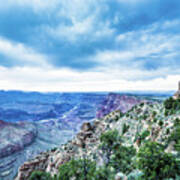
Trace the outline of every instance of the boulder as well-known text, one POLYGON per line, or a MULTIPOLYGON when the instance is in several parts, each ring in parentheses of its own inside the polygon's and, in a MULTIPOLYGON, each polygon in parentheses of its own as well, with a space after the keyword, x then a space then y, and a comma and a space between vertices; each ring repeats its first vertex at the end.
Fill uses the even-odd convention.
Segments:
POLYGON ((81 126, 81 131, 89 131, 93 129, 91 123, 90 122, 86 122, 82 124, 84 125, 81 126))

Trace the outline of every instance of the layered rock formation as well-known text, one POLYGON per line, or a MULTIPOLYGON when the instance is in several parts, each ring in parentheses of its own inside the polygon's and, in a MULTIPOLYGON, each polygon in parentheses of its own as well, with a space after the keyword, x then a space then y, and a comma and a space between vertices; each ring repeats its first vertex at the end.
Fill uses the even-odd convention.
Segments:
POLYGON ((102 118, 107 115, 111 112, 116 111, 120 111, 124 113, 131 109, 133 106, 138 104, 142 101, 133 96, 119 95, 121 94, 110 93, 98 109, 97 112, 96 117, 98 118, 102 118))
POLYGON ((13 153, 21 150, 26 146, 30 144, 34 141, 35 138, 37 133, 36 128, 35 126, 29 123, 8 123, 1 120, 0 121, 0 158, 7 156, 13 153))

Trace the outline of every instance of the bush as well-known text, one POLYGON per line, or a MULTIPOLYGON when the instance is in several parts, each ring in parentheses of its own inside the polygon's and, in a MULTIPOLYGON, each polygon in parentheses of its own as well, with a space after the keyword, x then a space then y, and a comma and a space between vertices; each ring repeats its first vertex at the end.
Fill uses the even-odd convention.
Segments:
POLYGON ((174 147, 176 151, 180 152, 180 119, 178 118, 177 117, 174 121, 174 128, 171 134, 168 139, 168 143, 172 141, 176 142, 175 143, 174 147))
POLYGON ((142 172, 138 170, 135 170, 131 172, 128 176, 128 180, 143 180, 143 173, 142 172))
POLYGON ((94 180, 114 180, 115 176, 115 172, 113 170, 112 171, 110 167, 102 166, 104 167, 101 167, 97 170, 96 171, 94 175, 94 180))
POLYGON ((122 113, 121 110, 119 114, 120 118, 124 116, 124 113, 122 113))
POLYGON ((52 180, 52 178, 50 174, 45 172, 39 171, 34 171, 31 175, 29 179, 30 180, 52 180))
POLYGON ((178 110, 180 110, 180 99, 178 99, 176 100, 171 97, 170 98, 164 101, 165 112, 165 116, 170 115, 168 114, 173 114, 178 110))
POLYGON ((144 119, 142 120, 146 120, 148 117, 148 115, 144 114, 142 118, 144 119))
POLYGON ((171 96, 170 98, 164 101, 165 110, 166 109, 168 109, 169 110, 173 108, 174 107, 173 103, 174 105, 175 101, 171 96))
MULTIPOLYGON (((110 166, 114 168, 116 172, 119 172, 128 173, 132 170, 133 166, 132 156, 133 157, 134 157, 136 153, 136 150, 132 147, 127 147, 122 145, 122 137, 120 136, 119 135, 117 130, 113 130, 115 131, 109 131, 102 134, 100 139, 102 144, 100 146, 104 153, 105 159, 108 161, 105 163, 107 168, 110 166)), ((126 130, 128 129, 126 125, 126 130)), ((125 130, 123 131, 125 132, 125 130)))
POLYGON ((164 115, 167 116, 169 115, 169 112, 166 108, 164 115))
POLYGON ((180 153, 180 125, 176 125, 178 126, 175 126, 175 128, 171 134, 168 140, 168 142, 172 141, 176 141, 174 142, 176 143, 174 147, 176 151, 179 151, 180 153))
POLYGON ((161 119, 158 124, 161 128, 164 124, 164 123, 161 119))
POLYGON ((110 149, 112 150, 113 148, 119 140, 119 134, 117 130, 110 130, 106 132, 102 134, 101 134, 100 138, 101 144, 102 142, 101 147, 102 147, 106 149, 110 149))
POLYGON ((180 125, 180 119, 178 118, 176 118, 174 122, 175 127, 176 126, 180 125))
POLYGON ((53 152, 54 152, 59 148, 55 147, 52 149, 50 150, 53 152))
POLYGON ((78 180, 101 180, 99 179, 106 180, 114 180, 115 172, 110 166, 106 166, 100 167, 97 169, 96 167, 96 163, 92 161, 85 159, 80 159, 78 160, 72 160, 60 166, 59 171, 58 177, 54 179, 57 180, 71 180, 69 179, 78 180))
POLYGON ((100 146, 101 150, 104 152, 104 156, 105 156, 107 163, 106 161, 106 165, 108 165, 110 161, 110 157, 112 153, 114 148, 118 146, 120 142, 120 139, 119 134, 117 130, 111 130, 109 131, 108 131, 104 133, 100 136, 101 145, 100 146))
POLYGON ((59 169, 58 180, 68 180, 72 178, 76 178, 73 180, 92 180, 96 171, 96 163, 87 159, 83 159, 75 160, 74 159, 60 166, 59 169))
POLYGON ((161 145, 155 142, 147 142, 141 147, 138 153, 138 157, 137 166, 144 174, 144 179, 147 180, 162 180, 166 178, 175 178, 176 176, 179 172, 178 165, 176 160, 171 154, 167 153, 164 152, 164 147, 161 145))
POLYGON ((157 114, 156 110, 155 112, 154 110, 152 114, 153 118, 157 115, 157 114))
POLYGON ((127 131, 128 133, 128 131, 130 127, 128 124, 127 126, 125 122, 123 125, 122 131, 122 135, 124 135, 127 131))
POLYGON ((117 115, 116 115, 114 120, 117 122, 118 121, 120 117, 117 115))
POLYGON ((146 136, 147 138, 150 134, 150 131, 148 130, 144 130, 146 131, 143 131, 140 138, 142 141, 146 139, 146 136))
POLYGON ((157 118, 154 118, 153 121, 155 124, 157 122, 157 118))
POLYGON ((170 133, 170 129, 168 129, 170 128, 166 129, 166 134, 168 135, 170 133))
POLYGON ((144 106, 144 102, 142 102, 141 104, 140 102, 140 107, 143 107, 144 106))
POLYGON ((136 155, 136 151, 133 146, 128 147, 121 145, 120 145, 115 149, 114 150, 110 163, 110 167, 111 165, 114 169, 115 167, 116 172, 121 172, 125 174, 126 174, 130 173, 133 169, 134 167, 133 160, 132 160, 135 155, 136 155))
POLYGON ((134 141, 135 143, 138 139, 141 146, 141 144, 146 138, 147 137, 150 135, 150 131, 149 130, 145 130, 140 134, 139 132, 137 133, 135 138, 134 141))

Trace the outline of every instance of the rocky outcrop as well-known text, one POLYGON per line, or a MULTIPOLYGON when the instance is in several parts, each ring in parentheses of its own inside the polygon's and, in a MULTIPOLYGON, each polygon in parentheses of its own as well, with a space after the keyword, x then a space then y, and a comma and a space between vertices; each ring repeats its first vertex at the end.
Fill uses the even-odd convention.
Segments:
POLYGON ((79 133, 70 141, 66 144, 56 150, 53 150, 46 153, 43 153, 32 160, 28 162, 27 162, 19 168, 18 177, 17 175, 16 180, 24 180, 28 179, 28 178, 34 170, 37 170, 49 172, 53 175, 58 173, 59 166, 67 162, 71 159, 77 157, 82 157, 85 155, 89 155, 88 153, 94 154, 92 153, 96 151, 99 141, 99 137, 102 132, 106 130, 107 126, 107 124, 101 121, 97 120, 92 123, 86 122, 81 126, 81 129, 79 133), (86 152, 83 151, 86 150, 86 152))
POLYGON ((134 106, 140 103, 142 101, 133 96, 119 95, 121 94, 110 93, 107 97, 105 101, 104 101, 98 109, 97 112, 96 117, 98 118, 102 118, 111 112, 119 110, 120 111, 124 113, 131 109, 134 106))
POLYGON ((29 123, 22 123, 24 122, 18 123, 8 123, 1 120, 0 123, 0 158, 4 157, 21 150, 26 146, 31 144, 34 140, 36 136, 37 132, 35 126, 29 123))
POLYGON ((48 164, 48 161, 49 153, 42 153, 33 160, 25 163, 19 168, 19 172, 17 178, 15 179, 20 180, 26 180, 32 172, 33 171, 38 170, 43 171, 47 168, 48 164))

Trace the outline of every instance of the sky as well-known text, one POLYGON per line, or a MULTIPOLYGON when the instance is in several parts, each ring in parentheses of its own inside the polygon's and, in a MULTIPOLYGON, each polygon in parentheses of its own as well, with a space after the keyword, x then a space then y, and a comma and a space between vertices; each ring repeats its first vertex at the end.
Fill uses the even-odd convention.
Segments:
POLYGON ((53 91, 83 92, 84 91, 113 91, 152 90, 156 91, 171 90, 176 90, 178 82, 180 79, 180 0, 6 0, 6 2, 0 4, 0 89, 9 90, 42 91, 42 92, 53 91))

